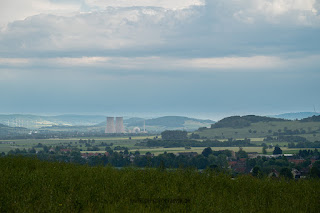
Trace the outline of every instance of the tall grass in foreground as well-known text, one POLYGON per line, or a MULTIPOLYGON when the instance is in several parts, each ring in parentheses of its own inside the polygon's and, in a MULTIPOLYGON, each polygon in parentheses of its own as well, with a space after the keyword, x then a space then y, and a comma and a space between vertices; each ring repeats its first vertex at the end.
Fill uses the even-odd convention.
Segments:
POLYGON ((208 171, 200 174, 196 171, 188 170, 164 171, 157 169, 134 169, 130 168, 118 170, 110 167, 93 167, 53 162, 44 162, 34 159, 19 157, 0 158, 0 212, 130 212, 237 212, 320 212, 320 180, 308 180, 294 181, 267 179, 259 179, 248 176, 242 176, 234 180, 228 176, 208 171))

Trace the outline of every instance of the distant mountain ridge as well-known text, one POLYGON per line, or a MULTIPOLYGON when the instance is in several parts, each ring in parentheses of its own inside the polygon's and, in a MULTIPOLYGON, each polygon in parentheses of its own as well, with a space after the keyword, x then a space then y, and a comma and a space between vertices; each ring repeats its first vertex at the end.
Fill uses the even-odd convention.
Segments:
MULTIPOLYGON (((124 122, 125 128, 126 126, 129 130, 135 127, 143 128, 145 123, 147 131, 155 131, 160 132, 166 130, 183 130, 192 131, 205 126, 209 128, 211 124, 215 123, 215 121, 209 120, 205 120, 192 118, 181 116, 164 116, 162 117, 149 119, 137 118, 133 118, 125 119, 124 122)), ((106 126, 106 122, 105 121, 95 126, 100 126, 104 127, 106 126)))
MULTIPOLYGON (((48 130, 52 129, 65 129, 65 130, 78 128, 83 130, 86 129, 98 129, 102 132, 106 126, 106 116, 102 115, 72 115, 72 114, 53 116, 45 116, 17 114, 13 114, 11 115, 0 115, 0 123, 7 124, 12 127, 24 127, 34 129, 44 128, 48 130)), ((204 120, 179 116, 165 116, 160 118, 147 119, 134 117, 132 118, 124 119, 124 126, 130 129, 136 127, 143 128, 145 120, 146 127, 148 131, 161 131, 169 129, 194 130, 204 126, 208 127, 215 122, 211 120, 204 120)))
POLYGON ((29 128, 39 128, 47 126, 59 125, 63 126, 90 125, 94 125, 98 123, 102 122, 105 120, 105 116, 99 115, 74 115, 70 114, 54 116, 44 116, 25 114, 19 114, 1 115, 0 113, 0 123, 6 124, 10 126, 18 127, 19 126, 23 126, 29 128))
MULTIPOLYGON (((156 126, 175 127, 184 127, 185 122, 187 121, 191 121, 211 124, 215 122, 211 120, 203 120, 199 119, 191 118, 180 116, 164 116, 162 117, 150 119, 145 120, 145 124, 149 126, 156 126)), ((141 125, 142 122, 144 122, 144 119, 137 122, 128 123, 128 126, 136 126, 141 125)))
POLYGON ((271 115, 270 117, 280 118, 292 120, 296 120, 296 119, 300 120, 306 118, 311 117, 315 115, 315 116, 319 116, 320 114, 320 113, 314 112, 297 112, 293 113, 287 113, 276 115, 271 115))

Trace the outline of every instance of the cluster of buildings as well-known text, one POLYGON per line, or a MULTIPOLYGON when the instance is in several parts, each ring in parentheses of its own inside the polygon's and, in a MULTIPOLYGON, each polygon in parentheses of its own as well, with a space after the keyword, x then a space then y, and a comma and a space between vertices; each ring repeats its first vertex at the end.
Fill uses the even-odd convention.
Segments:
MULTIPOLYGON (((237 159, 229 160, 228 162, 229 168, 238 173, 252 173, 252 169, 248 171, 249 167, 247 165, 247 158, 239 158, 241 159, 237 159)), ((288 154, 268 155, 264 155, 253 152, 249 152, 248 155, 248 159, 251 159, 259 157, 265 157, 268 159, 274 158, 278 158, 282 156, 286 157, 288 160, 288 162, 298 165, 306 161, 305 159, 295 159, 293 154, 288 154)), ((310 159, 311 164, 306 168, 301 168, 301 170, 300 171, 293 167, 291 172, 294 178, 294 179, 305 178, 316 161, 316 159, 310 159)), ((270 177, 279 177, 280 173, 275 169, 274 169, 267 175, 270 177)))
POLYGON ((106 134, 121 133, 125 133, 125 131, 123 123, 123 117, 116 117, 116 121, 114 124, 114 117, 107 117, 107 126, 105 132, 106 134))
POLYGON ((123 122, 123 117, 116 117, 114 120, 114 117, 107 117, 107 125, 105 131, 106 134, 113 134, 118 133, 116 134, 127 133, 146 133, 145 127, 145 123, 144 121, 144 126, 142 131, 139 127, 135 127, 131 130, 129 130, 126 132, 123 122))

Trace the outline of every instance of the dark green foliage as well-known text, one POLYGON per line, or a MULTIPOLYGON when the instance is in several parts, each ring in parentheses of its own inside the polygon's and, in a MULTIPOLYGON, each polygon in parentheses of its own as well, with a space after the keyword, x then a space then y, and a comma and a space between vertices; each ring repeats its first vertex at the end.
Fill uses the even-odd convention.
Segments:
POLYGON ((128 155, 129 153, 128 149, 125 149, 124 152, 125 155, 128 155))
POLYGON ((247 158, 248 156, 247 152, 245 151, 240 147, 238 152, 236 152, 237 159, 238 158, 247 158))
POLYGON ((250 139, 246 139, 244 140, 230 140, 222 142, 217 140, 205 140, 205 141, 187 140, 147 140, 144 142, 137 143, 136 146, 159 147, 188 147, 186 146, 195 147, 240 147, 238 146, 245 147, 253 147, 257 145, 251 143, 250 139))
POLYGON ((297 136, 290 136, 292 135, 288 136, 281 135, 277 137, 275 137, 267 136, 264 140, 264 141, 275 142, 273 141, 284 142, 308 142, 308 141, 305 137, 297 136))
POLYGON ((289 180, 275 180, 264 178, 260 179, 247 176, 241 176, 235 179, 222 173, 218 174, 210 169, 202 173, 189 169, 183 170, 167 171, 162 167, 158 169, 135 169, 129 168, 120 170, 109 167, 92 167, 61 163, 39 162, 41 161, 25 158, 10 158, 0 158, 0 212, 318 212, 320 206, 319 202, 320 196, 318 192, 320 182, 315 179, 297 181, 289 180))
POLYGON ((114 150, 127 150, 129 148, 125 147, 118 146, 114 147, 114 150))
POLYGON ((140 154, 140 152, 139 151, 135 151, 134 155, 139 156, 140 154))
POLYGON ((266 151, 267 147, 265 146, 263 146, 262 151, 263 154, 267 154, 267 149, 266 151))
POLYGON ((280 171, 280 176, 285 178, 288 179, 293 179, 293 174, 292 174, 290 169, 288 168, 282 168, 280 171))
POLYGON ((91 147, 87 148, 87 151, 100 151, 100 148, 96 146, 91 147))
POLYGON ((208 147, 204 149, 202 153, 203 156, 207 157, 214 152, 212 150, 210 147, 208 147))
POLYGON ((288 146, 290 148, 320 148, 320 141, 316 141, 314 142, 300 142, 296 144, 292 143, 289 143, 288 146))
POLYGON ((299 150, 299 152, 295 155, 299 158, 303 158, 304 159, 312 157, 314 157, 314 159, 318 159, 320 158, 320 154, 318 150, 318 149, 313 150, 315 151, 311 150, 299 150))
POLYGON ((200 139, 200 135, 195 133, 193 133, 190 135, 190 139, 200 139))
POLYGON ((312 167, 310 173, 310 177, 315 178, 320 178, 320 169, 316 167, 312 167))
POLYGON ((161 133, 161 135, 163 140, 184 140, 188 138, 187 136, 187 132, 186 131, 176 130, 167 130, 161 133))
POLYGON ((320 115, 316 116, 315 114, 314 116, 302 119, 302 120, 299 121, 303 122, 320 122, 320 115))
POLYGON ((310 176, 313 178, 320 178, 320 161, 316 161, 313 165, 310 172, 310 176))
POLYGON ((255 177, 259 177, 259 178, 263 177, 263 174, 261 170, 258 166, 255 166, 252 170, 252 175, 255 177))
POLYGON ((281 154, 282 154, 282 151, 280 147, 279 146, 275 146, 273 153, 274 155, 281 154))
POLYGON ((241 128, 245 127, 250 126, 251 123, 245 119, 239 116, 235 116, 231 117, 225 118, 214 124, 212 124, 211 128, 223 128, 227 127, 236 128, 241 128))

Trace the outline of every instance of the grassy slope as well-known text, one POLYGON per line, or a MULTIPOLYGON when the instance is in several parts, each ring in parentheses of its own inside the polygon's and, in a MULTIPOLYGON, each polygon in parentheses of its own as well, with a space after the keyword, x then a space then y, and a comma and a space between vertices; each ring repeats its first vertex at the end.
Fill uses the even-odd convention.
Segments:
POLYGON ((265 179, 258 179, 247 176, 240 177, 234 180, 227 176, 221 175, 219 176, 211 172, 200 173, 190 170, 162 171, 155 169, 147 169, 143 170, 127 169, 119 170, 111 168, 79 166, 70 164, 42 162, 24 158, 0 158, 0 212, 138 212, 274 212, 318 212, 320 205, 320 195, 318 191, 320 184, 320 180, 309 180, 293 181, 265 179))
POLYGON ((311 134, 301 135, 311 141, 320 140, 320 132, 319 132, 320 126, 320 122, 310 122, 288 121, 284 121, 282 122, 264 122, 252 123, 251 126, 242 128, 223 128, 207 129, 200 132, 196 132, 201 135, 199 136, 204 136, 209 138, 213 138, 216 136, 224 136, 227 138, 262 138, 270 135, 270 137, 273 133, 269 134, 267 130, 272 130, 272 132, 278 132, 278 129, 284 130, 286 126, 289 130, 302 129, 306 130, 307 132, 317 130, 319 133, 315 137, 311 134), (258 133, 249 133, 250 128, 253 132, 255 129, 258 133))

